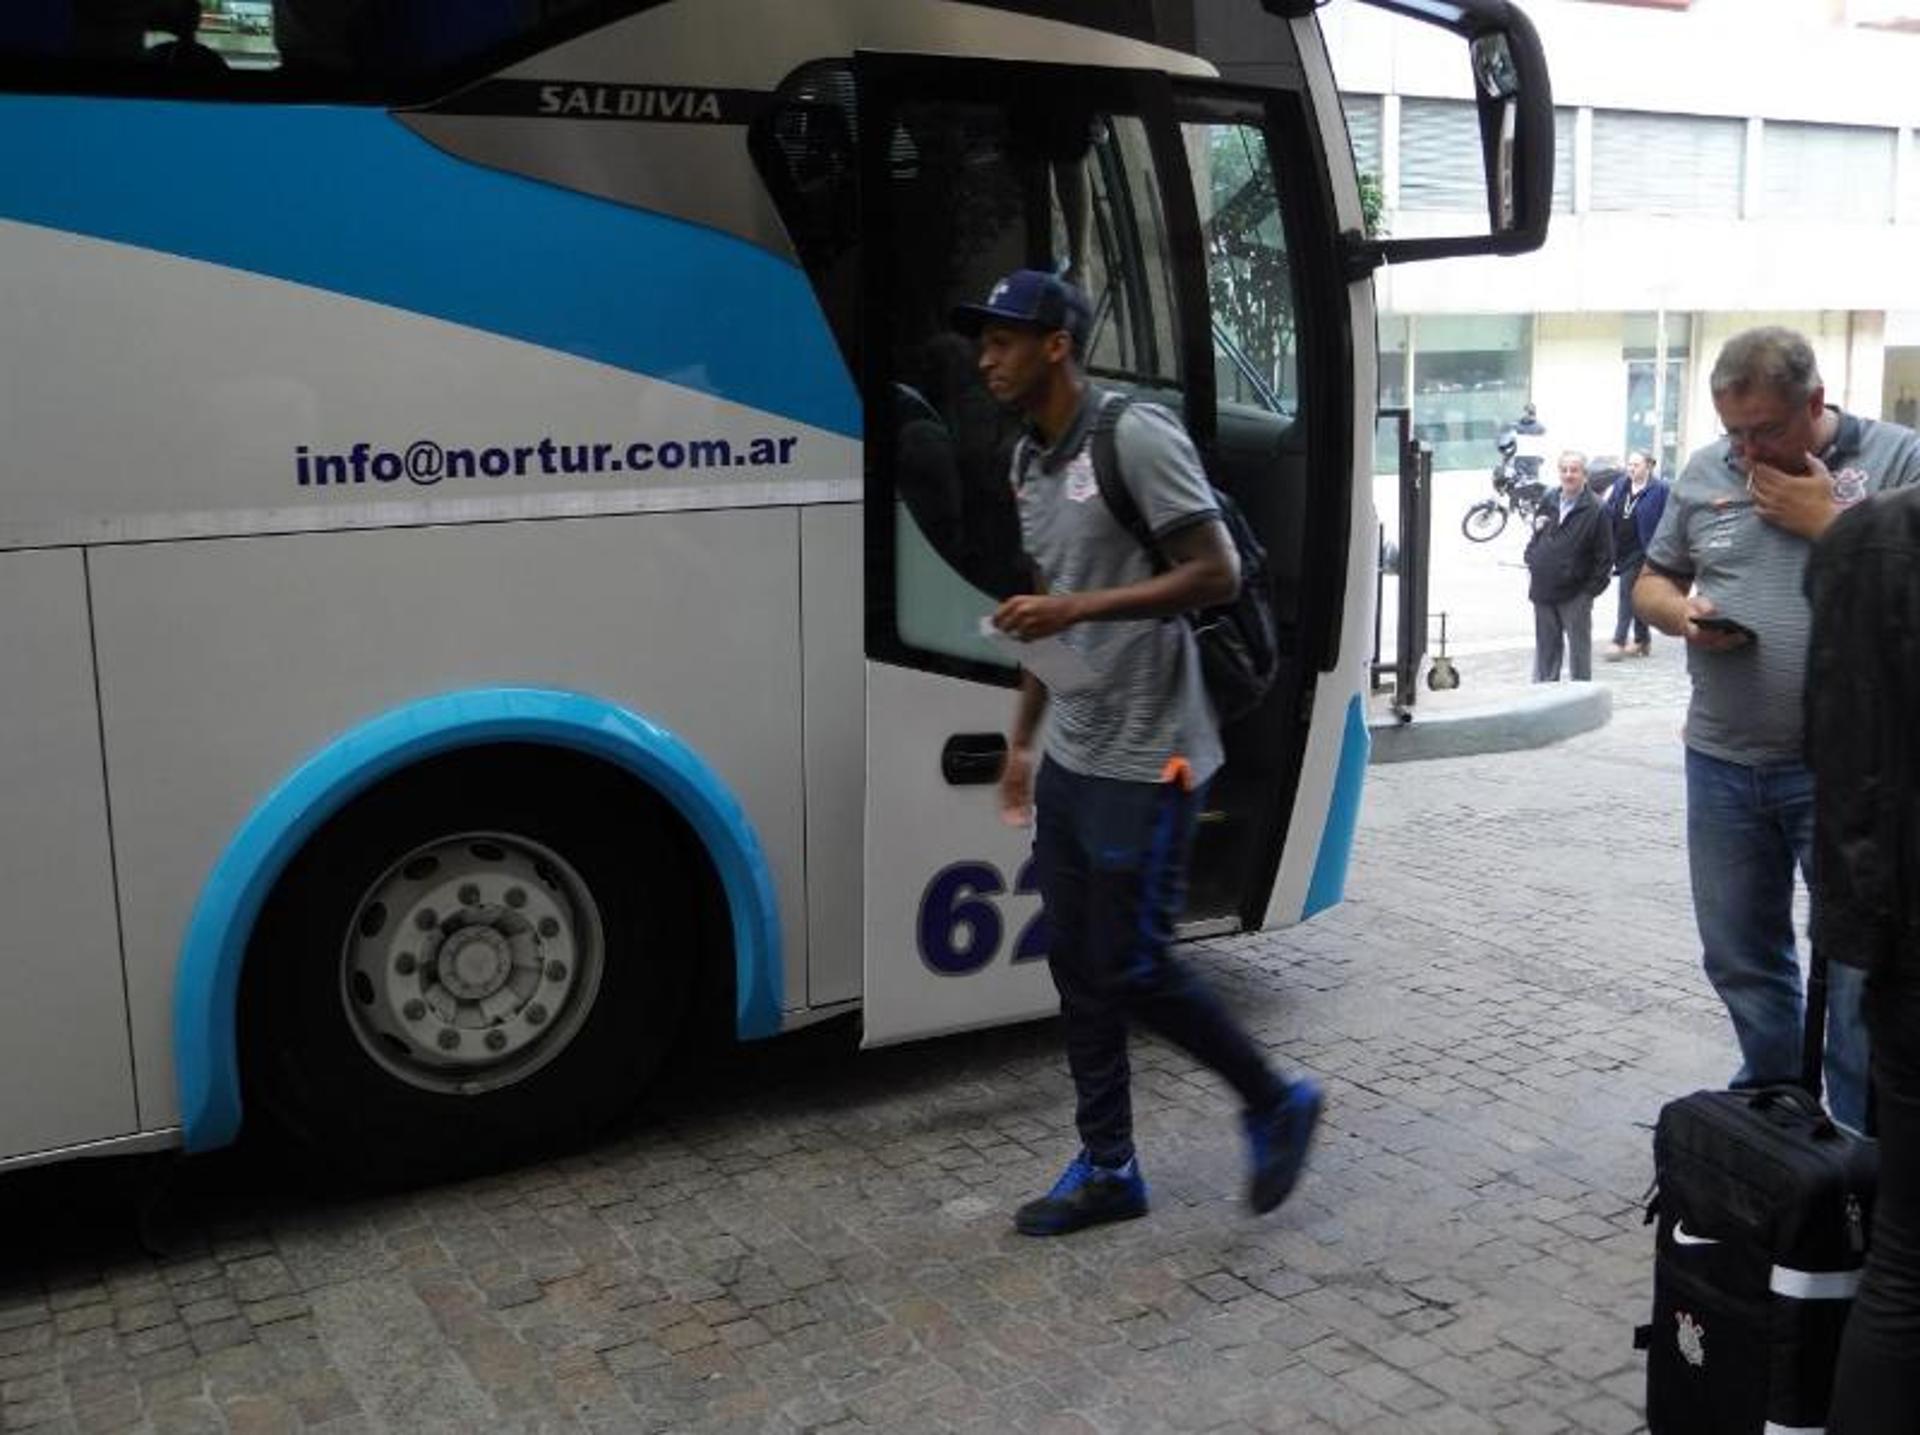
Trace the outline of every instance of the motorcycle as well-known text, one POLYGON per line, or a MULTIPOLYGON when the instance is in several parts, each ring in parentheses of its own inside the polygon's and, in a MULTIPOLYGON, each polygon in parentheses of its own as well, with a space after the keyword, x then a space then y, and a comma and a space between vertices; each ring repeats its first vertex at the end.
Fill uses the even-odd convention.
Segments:
POLYGON ((1517 517, 1529 528, 1547 496, 1547 485, 1537 477, 1537 460, 1521 460, 1516 455, 1516 446, 1510 434, 1503 435, 1498 444, 1501 457, 1490 473, 1495 496, 1480 500, 1469 507, 1461 522, 1461 530, 1467 540, 1478 543, 1491 541, 1504 531, 1510 516, 1517 517))

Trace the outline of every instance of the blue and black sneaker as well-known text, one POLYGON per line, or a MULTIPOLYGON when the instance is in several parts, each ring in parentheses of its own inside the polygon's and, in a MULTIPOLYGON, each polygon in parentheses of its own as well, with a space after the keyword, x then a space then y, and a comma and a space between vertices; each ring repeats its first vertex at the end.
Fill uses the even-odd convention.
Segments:
POLYGON ((1251 1148, 1252 1176, 1248 1200, 1255 1213, 1265 1214, 1284 1202, 1297 1184, 1324 1102, 1324 1092, 1315 1080, 1301 1075, 1291 1083, 1282 1099, 1268 1111, 1242 1115, 1251 1148))
POLYGON ((1135 1218, 1146 1214, 1149 1208, 1147 1188, 1134 1157, 1119 1168, 1096 1167, 1084 1149, 1072 1161, 1046 1196, 1027 1202, 1018 1209, 1014 1223, 1019 1232, 1034 1236, 1062 1235, 1096 1224, 1135 1218))

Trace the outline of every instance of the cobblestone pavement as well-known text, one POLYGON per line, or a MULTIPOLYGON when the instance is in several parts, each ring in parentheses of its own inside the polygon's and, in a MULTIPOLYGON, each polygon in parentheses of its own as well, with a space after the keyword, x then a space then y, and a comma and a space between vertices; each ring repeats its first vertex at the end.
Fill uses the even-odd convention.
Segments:
POLYGON ((1730 1036, 1697 970, 1681 847, 1678 654, 1606 671, 1620 701, 1607 729, 1556 749, 1381 768, 1372 773, 1347 904, 1298 929, 1217 942, 1196 953, 1264 1042, 1331 1090, 1317 1161, 1292 1203, 1264 1220, 1244 1212, 1242 1157, 1229 1097, 1181 1054, 1146 1040, 1136 1052, 1138 1125, 1155 1207, 1149 1219, 1044 1243, 1010 1233, 1010 1208, 1048 1183, 1070 1150, 1071 1095, 1052 1023, 858 1055, 846 1030, 814 1030, 677 1079, 651 1116, 590 1152, 515 1174, 376 1200, 334 1202, 277 1188, 241 1163, 191 1163, 147 1229, 166 1254, 143 1250, 129 1216, 146 1167, 82 1165, 0 1181, 8 1266, 0 1278, 0 1425, 10 1431, 940 1431, 1631 1432, 1642 1378, 1628 1338, 1649 1300, 1651 1245, 1639 1208, 1650 1173, 1649 1124, 1663 1099, 1730 1074, 1730 1036))

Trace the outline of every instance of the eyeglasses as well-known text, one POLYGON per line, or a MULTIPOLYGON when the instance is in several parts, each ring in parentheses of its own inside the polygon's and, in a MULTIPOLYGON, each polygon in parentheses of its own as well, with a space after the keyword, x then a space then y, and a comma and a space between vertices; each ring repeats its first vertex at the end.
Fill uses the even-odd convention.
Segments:
POLYGON ((1770 423, 1743 427, 1735 426, 1723 426, 1721 433, 1729 442, 1745 448, 1774 445, 1784 439, 1791 428, 1791 420, 1783 420, 1770 423))

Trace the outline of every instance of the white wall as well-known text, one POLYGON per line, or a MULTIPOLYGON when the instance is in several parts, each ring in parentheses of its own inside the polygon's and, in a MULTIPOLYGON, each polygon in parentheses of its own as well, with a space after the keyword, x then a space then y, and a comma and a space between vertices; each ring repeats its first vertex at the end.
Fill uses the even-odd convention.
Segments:
POLYGON ((1748 312, 1707 313, 1699 318, 1695 331, 1690 385, 1686 405, 1688 443, 1697 448, 1719 434, 1719 421, 1712 404, 1710 384, 1711 369, 1724 343, 1735 334, 1752 327, 1777 324, 1797 330, 1813 344, 1830 401, 1864 417, 1880 417, 1884 378, 1881 340, 1885 330, 1879 316, 1841 312, 1748 312))
MULTIPOLYGON (((1667 11, 1571 0, 1519 0, 1542 36, 1556 104, 1895 126, 1920 124, 1920 101, 1911 77, 1920 69, 1920 35, 1833 24, 1820 7, 1793 0, 1699 0, 1689 11, 1667 11)), ((1348 0, 1333 0, 1319 13, 1339 85, 1344 91, 1468 97, 1467 47, 1450 33, 1348 0)))
MULTIPOLYGON (((1653 310, 1920 310, 1919 166, 1912 129, 1920 123, 1920 36, 1832 23, 1833 6, 1808 0, 1701 0, 1687 13, 1567 0, 1522 0, 1543 36, 1556 105, 1867 125, 1902 131, 1896 198, 1902 222, 1839 224, 1821 217, 1720 220, 1607 213, 1555 214, 1545 249, 1520 259, 1445 261, 1406 267, 1380 276, 1381 308, 1404 313, 1653 310)), ((1347 92, 1465 97, 1469 94, 1466 47, 1450 34, 1347 0, 1334 0, 1321 14, 1340 87, 1347 92)), ((1397 210, 1386 216, 1394 236, 1485 231, 1485 216, 1420 214, 1397 210)))
POLYGON ((1623 322, 1620 315, 1539 314, 1535 328, 1533 398, 1547 427, 1553 449, 1575 448, 1589 455, 1619 454, 1624 440, 1627 390, 1626 366, 1622 356, 1623 322))
MULTIPOLYGON (((1382 309, 1401 313, 1631 311, 1756 309, 1920 309, 1920 225, 1839 226, 1790 223, 1647 218, 1608 213, 1554 217, 1546 246, 1532 255, 1418 263, 1383 271, 1376 283, 1382 309)), ((1459 231, 1444 215, 1394 215, 1391 228, 1396 237, 1459 231)))

